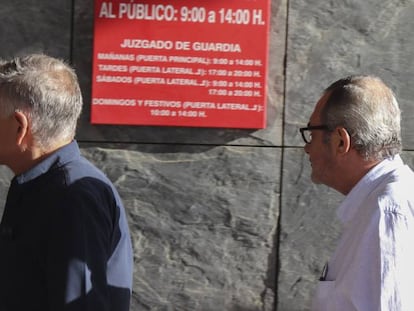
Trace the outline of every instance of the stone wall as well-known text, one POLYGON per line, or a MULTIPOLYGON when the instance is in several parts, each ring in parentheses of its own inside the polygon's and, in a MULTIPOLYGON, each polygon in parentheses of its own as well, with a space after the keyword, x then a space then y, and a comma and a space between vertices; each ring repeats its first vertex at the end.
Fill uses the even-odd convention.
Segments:
MULTIPOLYGON (((118 188, 127 209, 135 253, 134 288, 131 310, 228 311, 297 311, 309 310, 310 299, 320 270, 332 250, 340 229, 335 220, 335 208, 342 197, 326 187, 313 185, 309 178, 310 169, 297 128, 306 124, 322 89, 338 78, 353 73, 372 73, 380 76, 395 90, 403 111, 403 125, 404 157, 410 165, 414 165, 413 103, 414 91, 411 75, 414 71, 413 51, 414 47, 414 0, 371 0, 327 1, 273 0, 268 88, 268 116, 266 130, 253 130, 116 126, 93 126, 89 123, 93 14, 93 0, 15 1, 0 0, 0 57, 31 52, 43 52, 69 60, 78 72, 86 105, 76 134, 84 155, 104 171, 118 188)), ((3 206, 11 173, 3 167, 0 171, 0 202, 3 206)))

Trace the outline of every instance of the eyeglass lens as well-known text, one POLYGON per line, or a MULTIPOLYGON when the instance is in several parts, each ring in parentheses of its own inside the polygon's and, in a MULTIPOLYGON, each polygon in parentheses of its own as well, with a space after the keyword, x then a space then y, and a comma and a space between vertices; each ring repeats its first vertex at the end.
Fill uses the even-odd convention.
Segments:
POLYGON ((304 130, 302 133, 303 139, 304 139, 306 143, 310 143, 312 140, 312 132, 309 130, 304 130))

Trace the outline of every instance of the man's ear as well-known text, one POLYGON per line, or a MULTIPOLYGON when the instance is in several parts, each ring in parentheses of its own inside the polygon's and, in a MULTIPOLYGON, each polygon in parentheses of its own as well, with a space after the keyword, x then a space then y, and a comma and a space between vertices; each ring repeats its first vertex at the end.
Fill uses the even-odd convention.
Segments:
POLYGON ((21 146, 28 143, 26 141, 29 130, 29 121, 27 117, 22 111, 17 110, 14 112, 14 116, 16 123, 16 144, 20 146, 21 146))
POLYGON ((334 131, 334 136, 333 134, 334 140, 334 145, 336 149, 338 154, 346 154, 351 148, 351 138, 348 132, 345 128, 341 127, 337 127, 334 131))

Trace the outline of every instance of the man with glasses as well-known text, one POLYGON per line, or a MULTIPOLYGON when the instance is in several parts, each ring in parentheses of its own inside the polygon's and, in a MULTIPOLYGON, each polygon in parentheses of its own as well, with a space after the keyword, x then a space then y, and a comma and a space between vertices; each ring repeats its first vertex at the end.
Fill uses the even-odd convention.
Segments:
POLYGON ((343 230, 341 238, 321 277, 313 303, 313 311, 357 311, 414 310, 414 295, 411 289, 414 282, 414 253, 412 249, 414 233, 414 175, 410 168, 403 163, 399 155, 401 148, 400 119, 400 109, 393 93, 378 77, 368 76, 352 76, 336 81, 327 88, 315 107, 307 127, 300 129, 312 168, 311 180, 315 183, 324 184, 338 191, 346 196, 336 212, 343 226, 343 230))

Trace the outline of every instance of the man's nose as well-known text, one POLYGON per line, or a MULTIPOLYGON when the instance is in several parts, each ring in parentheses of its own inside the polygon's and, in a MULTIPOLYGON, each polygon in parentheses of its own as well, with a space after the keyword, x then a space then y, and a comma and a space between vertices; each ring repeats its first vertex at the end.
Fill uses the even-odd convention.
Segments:
POLYGON ((309 150, 310 144, 309 143, 305 143, 304 147, 304 151, 308 154, 309 154, 309 150))

